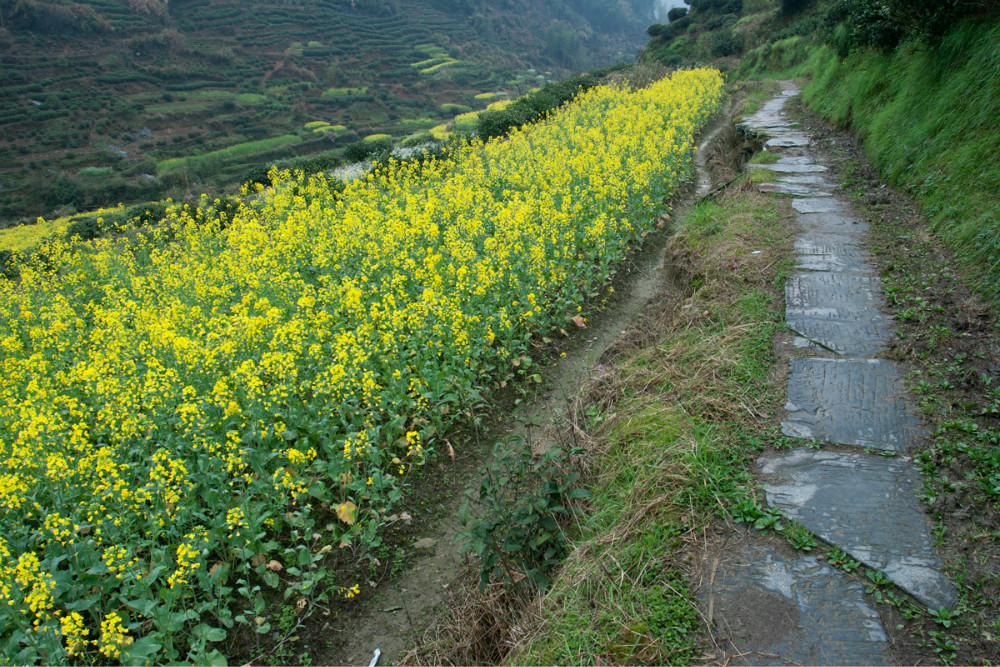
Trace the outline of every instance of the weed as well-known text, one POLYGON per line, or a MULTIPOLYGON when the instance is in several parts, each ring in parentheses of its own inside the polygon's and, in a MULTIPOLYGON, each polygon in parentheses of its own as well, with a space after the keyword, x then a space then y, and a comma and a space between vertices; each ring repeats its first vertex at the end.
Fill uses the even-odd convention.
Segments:
POLYGON ((787 527, 780 531, 793 547, 802 551, 810 552, 819 545, 813 533, 797 522, 790 521, 787 527))
POLYGON ((463 535, 463 552, 471 551, 479 557, 481 582, 484 587, 494 581, 502 581, 516 586, 531 585, 543 592, 548 588, 550 569, 564 558, 567 538, 561 523, 575 512, 572 501, 589 498, 590 492, 577 486, 579 473, 566 471, 571 458, 581 452, 553 448, 536 458, 529 443, 519 436, 506 443, 500 443, 495 447, 492 460, 482 476, 477 501, 484 508, 480 516, 472 517, 469 503, 464 504, 460 518, 467 528, 463 535))
POLYGON ((761 151, 754 155, 754 156, 750 161, 751 164, 774 164, 778 162, 781 157, 775 153, 767 151, 761 151))
POLYGON ((861 563, 853 559, 845 552, 838 548, 835 548, 827 553, 827 558, 829 564, 848 573, 854 573, 860 568, 861 563))

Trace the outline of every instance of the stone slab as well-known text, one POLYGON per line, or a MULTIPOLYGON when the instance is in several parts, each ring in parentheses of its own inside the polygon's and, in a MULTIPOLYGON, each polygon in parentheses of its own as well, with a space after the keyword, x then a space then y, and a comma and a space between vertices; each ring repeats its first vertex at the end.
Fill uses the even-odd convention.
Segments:
POLYGON ((812 185, 821 186, 827 188, 838 188, 839 186, 829 183, 821 173, 807 173, 798 175, 792 174, 783 174, 778 179, 779 182, 804 185, 812 185))
POLYGON ((769 148, 798 147, 805 147, 809 145, 811 141, 810 137, 806 134, 795 132, 788 132, 784 133, 777 133, 765 142, 765 146, 769 148))
POLYGON ((922 483, 912 461, 904 457, 890 459, 857 453, 814 451, 801 449, 783 455, 760 458, 758 463, 765 480, 764 488, 769 504, 803 525, 825 541, 838 547, 869 567, 883 572, 901 588, 931 609, 955 605, 956 589, 942 573, 942 563, 932 545, 927 518, 920 506, 918 498, 922 483))
POLYGON ((852 215, 833 212, 819 212, 815 213, 804 213, 799 215, 799 223, 806 232, 819 232, 864 235, 870 227, 865 221, 852 215))
POLYGON ((806 163, 790 162, 784 161, 794 158, 782 158, 778 162, 771 164, 747 164, 748 168, 755 169, 767 169, 779 173, 803 174, 806 173, 820 173, 828 171, 827 167, 811 162, 806 163))
POLYGON ((831 197, 832 193, 826 191, 814 186, 803 185, 792 183, 788 183, 780 180, 759 183, 758 188, 762 191, 788 195, 796 197, 831 197))
POLYGON ((880 311, 881 294, 879 277, 850 273, 808 272, 792 274, 786 283, 786 324, 795 332, 842 356, 859 357, 871 357, 886 348, 891 334, 890 318, 880 311))
MULTIPOLYGON (((714 619, 721 635, 727 635, 736 654, 729 662, 737 664, 878 665, 888 663, 888 641, 878 613, 866 602, 862 585, 812 556, 786 557, 770 547, 749 544, 721 562, 710 590, 713 599, 714 619)), ((710 592, 704 588, 699 593, 704 602, 710 592)))
POLYGON ((827 213, 843 213, 849 210, 843 202, 838 199, 817 197, 808 197, 794 200, 792 203, 793 208, 800 213, 804 214, 827 213))
POLYGON ((872 273, 873 269, 870 256, 864 249, 860 240, 855 235, 814 233, 801 233, 795 238, 794 245, 797 268, 813 271, 836 271, 848 273, 872 273))
POLYGON ((787 418, 782 423, 782 432, 787 436, 832 443, 899 452, 905 451, 922 433, 919 421, 912 412, 904 396, 903 373, 893 361, 872 359, 839 359, 793 358, 790 362, 790 373, 786 406, 787 418))

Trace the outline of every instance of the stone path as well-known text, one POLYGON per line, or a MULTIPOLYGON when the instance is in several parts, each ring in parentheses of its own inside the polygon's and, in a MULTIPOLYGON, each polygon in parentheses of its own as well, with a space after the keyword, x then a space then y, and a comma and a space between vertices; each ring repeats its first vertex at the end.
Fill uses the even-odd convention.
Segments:
MULTIPOLYGON (((810 356, 791 359, 784 433, 791 437, 845 446, 838 451, 803 448, 757 461, 768 503, 816 534, 819 538, 884 575, 932 610, 955 603, 956 589, 943 574, 919 500, 920 476, 907 452, 922 432, 903 386, 904 370, 892 361, 878 358, 888 347, 894 324, 885 312, 879 277, 863 243, 867 225, 855 216, 811 148, 812 139, 786 119, 782 108, 799 90, 784 83, 784 91, 743 122, 744 129, 765 139, 765 147, 780 157, 774 164, 752 164, 750 168, 774 171, 777 180, 760 184, 763 190, 792 196, 801 229, 795 240, 797 269, 786 284, 786 323, 796 337, 795 346, 810 356), (887 458, 873 449, 895 454, 887 458)), ((720 566, 709 587, 719 625, 728 626, 732 657, 749 664, 881 664, 889 660, 886 633, 860 586, 848 576, 811 556, 795 555, 753 543, 736 550, 720 566), (770 620, 769 632, 755 632, 754 600, 783 600, 766 608, 784 610, 770 620)))

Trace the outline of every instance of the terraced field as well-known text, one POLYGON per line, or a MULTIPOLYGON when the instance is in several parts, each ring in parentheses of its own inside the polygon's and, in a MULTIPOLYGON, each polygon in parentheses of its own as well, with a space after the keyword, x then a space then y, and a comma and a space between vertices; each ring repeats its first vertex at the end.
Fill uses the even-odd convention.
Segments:
MULTIPOLYGON (((0 226, 116 203, 143 201, 236 187, 249 168, 261 160, 327 151, 379 132, 399 137, 413 133, 412 119, 451 120, 441 105, 473 106, 477 94, 502 90, 519 95, 539 82, 526 72, 536 65, 539 72, 553 69, 540 28, 559 18, 576 20, 579 30, 597 34, 581 17, 530 6, 521 16, 492 13, 474 18, 445 0, 397 0, 393 3, 312 0, 285 5, 254 1, 235 4, 218 0, 183 0, 169 3, 169 13, 139 13, 125 0, 89 0, 71 5, 65 0, 35 0, 0 7, 4 19, 0 71, 4 92, 0 110, 0 226), (302 142, 287 142, 284 153, 245 151, 250 142, 298 133, 302 142), (313 133, 302 125, 319 120, 348 128, 339 133, 313 133), (112 169, 99 183, 76 176, 86 166, 112 169), (198 168, 161 172, 156 166, 183 157, 198 168), (245 148, 222 153, 236 144, 245 148)), ((626 47, 620 36, 606 35, 594 58, 610 60, 615 50, 626 47)), ((638 27, 629 54, 639 46, 638 27)))

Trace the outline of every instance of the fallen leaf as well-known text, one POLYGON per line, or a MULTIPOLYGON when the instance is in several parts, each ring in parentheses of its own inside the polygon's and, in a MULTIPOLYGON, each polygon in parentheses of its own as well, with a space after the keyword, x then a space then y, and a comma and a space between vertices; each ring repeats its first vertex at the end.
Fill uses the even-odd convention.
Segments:
POLYGON ((337 516, 340 520, 349 525, 353 525, 356 521, 357 507, 353 502, 349 501, 340 505, 339 505, 336 511, 337 516))
POLYGON ((446 440, 445 442, 447 446, 448 452, 448 454, 451 460, 454 461, 456 457, 455 452, 450 442, 446 440))
POLYGON ((400 519, 404 521, 408 522, 412 520, 412 516, 410 515, 406 512, 402 512, 400 515, 400 519))
POLYGON ((581 328, 585 328, 586 324, 584 319, 581 315, 577 315, 572 317, 572 321, 577 327, 581 328))
POLYGON ((437 540, 430 538, 424 538, 419 540, 412 545, 414 549, 428 549, 432 548, 437 544, 437 540))
POLYGON ((266 557, 264 554, 255 554, 251 560, 251 565, 254 567, 258 567, 264 564, 266 557))
POLYGON ((267 564, 267 568, 274 572, 278 572, 284 569, 281 563, 276 560, 271 559, 267 564))

